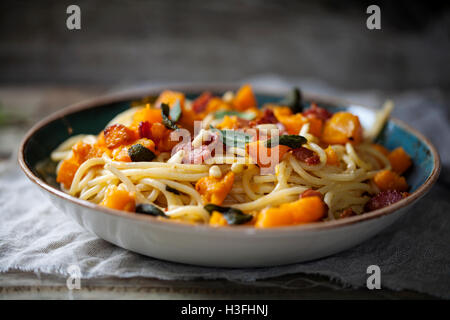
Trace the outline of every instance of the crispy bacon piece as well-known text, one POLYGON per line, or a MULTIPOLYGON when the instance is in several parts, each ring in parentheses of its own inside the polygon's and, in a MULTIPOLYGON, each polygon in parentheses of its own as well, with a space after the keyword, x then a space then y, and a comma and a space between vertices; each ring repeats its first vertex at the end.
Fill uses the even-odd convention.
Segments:
POLYGON ((146 138, 150 139, 151 137, 151 126, 149 122, 147 121, 141 121, 139 124, 139 134, 140 138, 146 138))
POLYGON ((192 110, 196 112, 197 113, 199 113, 205 110, 211 98, 213 98, 213 94, 210 92, 203 92, 199 97, 194 100, 192 106, 192 110))
POLYGON ((107 127, 104 131, 104 137, 106 146, 110 149, 116 148, 121 145, 127 144, 135 140, 135 136, 134 132, 125 126, 121 124, 115 124, 107 127))
POLYGON ((272 109, 266 108, 268 109, 265 109, 263 114, 261 118, 260 119, 255 121, 256 126, 257 125, 262 124, 274 124, 278 122, 277 118, 276 118, 272 109))
POLYGON ((315 117, 324 121, 332 117, 332 113, 331 113, 325 109, 317 106, 317 104, 313 103, 311 103, 311 107, 303 112, 303 115, 307 117, 315 117))
POLYGON ((385 190, 387 191, 382 191, 377 194, 374 196, 366 203, 364 208, 367 212, 383 208, 401 200, 402 199, 408 196, 408 192, 400 192, 396 190, 385 190))
POLYGON ((316 196, 320 197, 323 201, 323 194, 318 191, 311 189, 309 189, 305 191, 299 196, 300 200, 302 198, 316 196))
POLYGON ((299 160, 309 165, 315 165, 320 163, 320 159, 318 155, 314 152, 304 147, 299 147, 301 148, 293 149, 292 151, 293 155, 299 160))

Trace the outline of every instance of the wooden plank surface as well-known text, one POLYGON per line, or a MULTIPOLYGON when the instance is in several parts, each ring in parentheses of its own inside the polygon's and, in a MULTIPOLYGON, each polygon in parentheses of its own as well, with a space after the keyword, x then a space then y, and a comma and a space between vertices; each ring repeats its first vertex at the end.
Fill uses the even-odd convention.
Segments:
POLYGON ((376 290, 344 288, 339 284, 330 281, 325 277, 298 274, 246 283, 220 280, 170 281, 139 277, 127 279, 112 278, 81 280, 81 290, 68 290, 66 286, 66 279, 53 276, 24 272, 12 271, 0 276, 0 299, 251 299, 255 300, 272 299, 433 299, 429 295, 404 290, 399 292, 385 289, 376 290))
POLYGON ((0 83, 58 83, 62 84, 87 83, 125 84, 147 81, 232 81, 264 73, 280 74, 287 77, 318 78, 338 87, 385 90, 437 86, 450 89, 450 82, 448 56, 450 45, 448 34, 450 23, 449 2, 433 3, 425 1, 381 1, 381 30, 368 30, 366 26, 366 10, 370 2, 354 0, 350 1, 272 1, 238 0, 223 1, 133 0, 122 1, 82 0, 75 1, 81 7, 81 30, 69 31, 66 27, 66 9, 70 1, 43 0, 39 1, 0 1, 0 8, 0 83))

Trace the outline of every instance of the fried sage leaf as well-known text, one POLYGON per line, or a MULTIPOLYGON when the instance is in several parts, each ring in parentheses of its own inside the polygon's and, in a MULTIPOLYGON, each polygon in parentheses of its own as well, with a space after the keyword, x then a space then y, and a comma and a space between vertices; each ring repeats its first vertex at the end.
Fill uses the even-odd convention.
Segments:
POLYGON ((298 135, 282 135, 278 137, 278 143, 277 143, 276 139, 270 139, 265 142, 266 147, 268 148, 272 148, 277 146, 278 145, 284 145, 289 147, 293 149, 300 148, 303 144, 307 142, 306 138, 302 136, 298 135))
POLYGON ((298 113, 303 111, 303 99, 302 94, 299 88, 293 88, 279 104, 284 105, 289 107, 294 114, 298 113))
POLYGON ((182 110, 181 107, 180 102, 181 101, 177 100, 176 101, 172 107, 170 109, 169 115, 171 120, 176 123, 180 118, 182 114, 182 110))
POLYGON ((230 207, 224 207, 212 204, 208 204, 204 206, 205 211, 206 209, 211 215, 213 211, 217 211, 221 213, 224 217, 229 225, 237 225, 245 223, 251 220, 253 217, 252 215, 244 214, 241 210, 230 207))
POLYGON ((130 157, 132 162, 148 162, 153 160, 156 156, 152 151, 141 144, 136 144, 131 146, 128 150, 128 154, 130 157))
POLYGON ((212 127, 211 126, 211 130, 216 132, 219 133, 220 141, 221 139, 222 143, 229 147, 245 148, 246 144, 247 144, 251 141, 252 137, 252 136, 242 131, 230 130, 222 130, 212 127))
POLYGON ((246 120, 253 120, 256 116, 254 113, 250 112, 240 112, 232 110, 221 110, 214 113, 214 118, 217 119, 221 119, 225 117, 226 116, 236 116, 239 118, 246 120))
POLYGON ((149 215, 154 216, 160 216, 168 218, 167 217, 167 216, 162 210, 151 204, 146 204, 140 203, 142 204, 137 204, 136 207, 135 212, 137 213, 149 215))
POLYGON ((169 118, 170 114, 170 108, 168 104, 163 103, 161 104, 162 114, 162 121, 165 127, 172 130, 176 130, 180 128, 174 123, 176 122, 173 121, 169 118))

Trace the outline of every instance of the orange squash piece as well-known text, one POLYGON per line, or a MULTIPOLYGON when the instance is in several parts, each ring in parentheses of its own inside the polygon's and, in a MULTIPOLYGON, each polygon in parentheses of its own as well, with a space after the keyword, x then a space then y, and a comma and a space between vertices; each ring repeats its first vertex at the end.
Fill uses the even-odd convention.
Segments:
POLYGON ((305 118, 300 114, 294 114, 296 115, 284 116, 277 118, 284 126, 288 132, 289 134, 293 134, 298 135, 300 130, 306 122, 306 118, 305 118))
POLYGON ((231 106, 218 97, 207 97, 211 94, 207 93, 202 94, 207 101, 200 102, 202 103, 206 103, 206 106, 202 106, 200 111, 196 110, 193 104, 191 105, 182 105, 182 114, 180 119, 178 122, 182 127, 188 130, 193 134, 194 128, 194 121, 204 119, 208 115, 218 110, 227 110, 231 109, 231 106))
POLYGON ((108 156, 111 156, 111 150, 107 148, 103 131, 100 131, 102 132, 98 135, 96 143, 94 145, 92 150, 91 151, 90 157, 100 157, 104 154, 102 153, 107 153, 108 156))
POLYGON ((279 164, 273 162, 277 159, 272 159, 272 154, 278 154, 278 161, 280 162, 285 154, 292 148, 284 145, 277 145, 276 147, 268 148, 265 145, 265 141, 258 140, 248 143, 246 146, 247 152, 251 158, 257 162, 258 166, 264 168, 273 167, 279 164))
POLYGON ((92 145, 79 141, 72 148, 73 153, 73 157, 76 162, 80 164, 87 160, 93 149, 92 145))
POLYGON ((146 121, 150 123, 150 124, 161 123, 162 121, 162 116, 161 109, 157 109, 146 107, 145 108, 139 109, 133 116, 133 122, 135 126, 138 126, 140 122, 144 122, 146 121))
POLYGON ((358 144, 362 141, 363 137, 363 133, 361 125, 358 117, 350 113, 346 112, 336 112, 330 119, 326 121, 323 132, 322 137, 322 141, 327 144, 344 144, 348 142, 358 144))
POLYGON ((102 147, 106 148, 106 144, 104 135, 104 131, 102 130, 97 137, 97 140, 95 144, 98 147, 102 147))
POLYGON ((289 134, 293 134, 297 135, 305 124, 309 123, 310 126, 309 131, 312 134, 317 137, 321 137, 322 133, 323 126, 323 122, 321 119, 314 117, 306 117, 300 113, 292 114, 291 108, 285 107, 275 107, 273 110, 274 114, 278 121, 282 123, 285 127, 289 134))
POLYGON ((111 150, 105 147, 99 146, 96 144, 95 143, 89 154, 87 158, 88 159, 92 158, 96 158, 100 157, 105 153, 109 156, 111 156, 111 150))
POLYGON ((379 172, 374 176, 373 181, 381 191, 392 190, 403 191, 407 191, 409 187, 406 181, 406 179, 395 172, 390 170, 384 170, 379 172))
POLYGON ((291 108, 283 106, 269 105, 274 109, 272 109, 274 114, 276 118, 280 121, 280 118, 293 115, 292 114, 291 108))
POLYGON ((77 161, 72 158, 68 159, 67 159, 62 162, 58 172, 56 181, 63 184, 66 189, 70 188, 74 177, 80 165, 77 161))
POLYGON ((71 158, 67 159, 62 162, 57 175, 57 182, 63 184, 66 189, 70 188, 75 174, 81 164, 87 160, 94 157, 99 157, 105 151, 101 148, 97 149, 89 144, 79 141, 72 148, 73 153, 71 158))
POLYGON ((410 157, 405 151, 402 147, 398 147, 389 153, 387 157, 388 157, 390 163, 393 171, 399 174, 403 174, 412 164, 411 158, 410 157))
POLYGON ((131 159, 129 155, 128 154, 128 150, 129 146, 119 146, 119 147, 113 150, 112 155, 113 160, 118 161, 127 162, 131 162, 131 159))
MULTIPOLYGON (((217 227, 228 226, 228 223, 223 214, 217 211, 213 211, 210 218, 209 225, 217 227)), ((253 213, 249 213, 254 217, 251 220, 243 224, 244 225, 250 226, 254 226, 254 225, 256 221, 255 216, 258 213, 254 212, 251 212, 253 213)))
POLYGON ((248 109, 248 108, 257 107, 257 101, 253 92, 252 88, 249 84, 245 84, 239 89, 234 98, 232 102, 233 106, 238 110, 241 111, 248 109))
POLYGON ((198 114, 198 119, 202 119, 207 115, 216 111, 221 110, 230 110, 232 109, 231 105, 221 99, 222 98, 216 97, 212 97, 208 102, 206 107, 205 110, 198 114))
POLYGON ((180 106, 183 108, 185 100, 185 96, 183 93, 175 91, 168 90, 164 90, 159 96, 156 102, 155 101, 155 106, 156 108, 160 108, 162 102, 163 103, 168 104, 170 107, 174 105, 177 100, 180 102, 180 106))
POLYGON ((238 129, 239 127, 237 116, 231 116, 225 115, 221 123, 219 123, 216 127, 219 129, 238 129))
POLYGON ((143 138, 136 140, 132 145, 136 144, 140 144, 149 149, 153 152, 157 154, 160 153, 156 150, 155 143, 150 139, 146 138, 143 138))
POLYGON ((221 213, 217 211, 213 211, 213 212, 210 218, 209 225, 214 226, 224 226, 228 225, 227 221, 226 220, 221 213))
POLYGON ((217 178, 210 176, 204 177, 197 181, 195 188, 201 195, 204 203, 210 203, 218 205, 221 205, 224 200, 230 191, 233 185, 234 181, 234 173, 230 171, 226 175, 221 178, 217 178))
POLYGON ((180 119, 177 123, 182 127, 190 131, 192 135, 194 129, 194 121, 199 119, 199 115, 192 109, 187 109, 186 106, 183 110, 182 108, 182 114, 180 119))
POLYGON ((129 193, 128 191, 119 189, 115 186, 110 186, 107 190, 104 198, 100 204, 109 208, 114 209, 127 211, 131 212, 135 212, 135 196, 129 193))
POLYGON ((333 149, 331 146, 329 146, 324 150, 327 156, 327 165, 331 165, 338 166, 339 164, 339 159, 337 154, 333 149))
POLYGON ((322 136, 323 126, 323 122, 321 119, 314 117, 307 117, 305 122, 310 124, 309 133, 319 138, 322 136))
POLYGON ((259 215, 258 215, 255 227, 260 228, 266 228, 280 226, 303 224, 320 220, 326 213, 326 207, 324 202, 317 196, 312 196, 310 197, 304 197, 294 202, 281 204, 279 207, 263 209, 259 215))
POLYGON ((113 149, 121 145, 125 145, 130 143, 137 138, 136 133, 132 130, 121 124, 114 124, 107 127, 104 131, 104 136, 106 147, 110 149, 113 149))

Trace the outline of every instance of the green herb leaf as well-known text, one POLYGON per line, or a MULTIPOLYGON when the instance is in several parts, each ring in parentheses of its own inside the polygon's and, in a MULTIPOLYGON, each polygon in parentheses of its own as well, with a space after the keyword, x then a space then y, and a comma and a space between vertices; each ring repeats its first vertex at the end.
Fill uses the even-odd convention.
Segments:
POLYGON ((282 105, 288 106, 294 114, 298 113, 303 111, 302 100, 302 94, 299 88, 293 88, 288 94, 280 103, 282 105))
POLYGON ((169 105, 165 104, 166 103, 161 103, 162 115, 162 120, 165 127, 172 130, 176 130, 180 128, 175 124, 175 122, 169 119, 170 109, 169 105))
POLYGON ((151 150, 145 147, 141 144, 136 144, 131 146, 128 150, 128 154, 133 162, 148 162, 153 160, 156 156, 151 150))
POLYGON ((226 115, 229 116, 236 116, 243 119, 248 120, 253 120, 256 116, 254 113, 250 112, 240 112, 232 110, 221 110, 214 113, 214 118, 217 119, 221 119, 225 117, 226 115))
POLYGON ((211 215, 213 211, 217 211, 221 213, 224 213, 230 210, 231 209, 236 210, 242 213, 243 212, 238 209, 236 209, 229 207, 224 207, 213 204, 208 204, 204 206, 204 209, 210 213, 211 215))
POLYGON ((305 143, 308 141, 305 137, 298 135, 280 135, 278 139, 278 143, 276 143, 276 139, 271 139, 267 140, 265 144, 267 148, 272 148, 277 146, 278 144, 287 146, 294 149, 299 148, 305 143))
POLYGON ((230 207, 224 207, 212 204, 208 204, 204 206, 205 211, 206 209, 211 215, 213 211, 217 211, 223 214, 224 217, 229 225, 237 225, 245 223, 251 220, 253 217, 252 215, 244 214, 241 210, 230 207))
POLYGON ((177 99, 173 106, 170 109, 170 114, 169 112, 170 118, 171 120, 176 123, 180 118, 182 114, 182 111, 180 103, 178 99, 177 99))
POLYGON ((229 225, 236 225, 243 224, 250 221, 253 217, 252 215, 236 213, 237 212, 231 212, 223 215, 229 225))
POLYGON ((211 127, 211 130, 218 132, 221 140, 223 144, 227 145, 229 147, 245 148, 246 144, 250 142, 252 138, 252 136, 246 133, 241 131, 231 130, 222 130, 211 127))
POLYGON ((178 190, 167 185, 166 186, 166 191, 173 193, 177 195, 180 195, 181 194, 179 190, 178 192, 178 190))
POLYGON ((155 206, 151 204, 144 204, 140 203, 142 204, 137 204, 135 211, 136 213, 145 214, 153 216, 160 216, 168 218, 167 217, 167 215, 161 210, 155 206))

